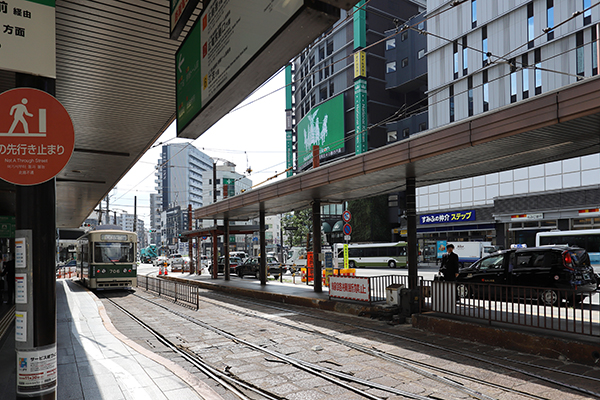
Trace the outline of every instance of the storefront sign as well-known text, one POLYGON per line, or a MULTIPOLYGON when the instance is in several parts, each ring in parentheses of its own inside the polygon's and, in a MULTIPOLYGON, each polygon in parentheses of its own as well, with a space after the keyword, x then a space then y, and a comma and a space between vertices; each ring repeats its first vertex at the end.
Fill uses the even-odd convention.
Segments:
POLYGON ((469 221, 476 221, 476 214, 475 210, 467 210, 465 211, 449 212, 445 213, 429 214, 420 216, 420 223, 423 224, 450 223, 459 223, 469 221))
POLYGON ((542 220, 543 218, 543 213, 536 213, 532 214, 525 214, 515 215, 511 215, 511 220, 542 220))

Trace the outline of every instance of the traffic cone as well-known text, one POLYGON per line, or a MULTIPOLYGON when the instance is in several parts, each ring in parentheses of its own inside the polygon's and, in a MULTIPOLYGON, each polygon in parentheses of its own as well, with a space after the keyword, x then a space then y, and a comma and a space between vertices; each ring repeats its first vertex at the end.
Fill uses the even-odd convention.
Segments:
POLYGON ((161 266, 160 265, 159 270, 158 276, 162 276, 163 274, 163 267, 161 266))
POLYGON ((168 274, 168 268, 165 264, 164 271, 164 276, 167 276, 168 274))

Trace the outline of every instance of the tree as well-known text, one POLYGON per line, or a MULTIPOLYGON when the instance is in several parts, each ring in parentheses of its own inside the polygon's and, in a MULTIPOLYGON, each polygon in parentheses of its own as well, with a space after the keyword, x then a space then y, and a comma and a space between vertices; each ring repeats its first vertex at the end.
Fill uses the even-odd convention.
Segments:
POLYGON ((304 209, 306 210, 295 211, 292 213, 288 213, 283 216, 282 223, 283 229, 285 230, 288 237, 290 247, 297 246, 306 246, 306 242, 307 236, 312 229, 312 214, 310 209, 304 209))
POLYGON ((391 233, 391 227, 388 215, 388 195, 381 195, 369 198, 353 200, 348 202, 348 209, 352 214, 352 242, 386 242, 390 241, 391 233))

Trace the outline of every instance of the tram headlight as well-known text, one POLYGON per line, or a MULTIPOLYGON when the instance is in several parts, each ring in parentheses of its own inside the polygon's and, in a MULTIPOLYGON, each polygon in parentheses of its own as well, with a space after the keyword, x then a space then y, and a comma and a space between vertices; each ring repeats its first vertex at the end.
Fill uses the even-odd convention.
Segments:
POLYGON ((123 273, 126 273, 127 271, 127 270, 125 267, 123 270, 123 273))
POLYGON ((106 269, 102 269, 102 273, 106 273, 106 269))

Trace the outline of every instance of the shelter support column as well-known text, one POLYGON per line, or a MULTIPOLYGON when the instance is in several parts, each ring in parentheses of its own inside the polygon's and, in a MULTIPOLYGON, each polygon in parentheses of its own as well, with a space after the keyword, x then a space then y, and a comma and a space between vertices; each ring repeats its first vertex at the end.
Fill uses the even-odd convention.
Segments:
POLYGON ((229 246, 229 241, 230 231, 229 224, 229 220, 226 216, 224 219, 224 239, 223 237, 224 245, 224 255, 225 259, 224 272, 224 277, 226 281, 230 280, 230 260, 229 255, 230 251, 229 246))
POLYGON ((411 289, 416 289, 418 284, 418 270, 417 265, 418 253, 417 230, 416 196, 416 180, 414 177, 406 178, 406 205, 407 227, 407 237, 408 265, 409 287, 411 289))
POLYGON ((217 241, 218 235, 217 237, 216 223, 215 225, 215 229, 212 234, 212 246, 213 244, 212 256, 213 260, 212 261, 212 277, 213 279, 217 279, 218 275, 218 245, 217 241))
MULTIPOLYGON (((26 253, 25 269, 17 268, 17 273, 26 275, 29 297, 26 304, 20 302, 16 304, 16 314, 26 314, 27 333, 24 341, 16 341, 15 345, 17 354, 15 361, 20 357, 27 357, 27 354, 43 355, 56 358, 56 282, 55 268, 56 246, 56 195, 55 178, 41 184, 16 187, 16 239, 25 238, 25 246, 20 250, 26 253)), ((40 89, 55 96, 55 80, 46 78, 16 73, 16 86, 40 89)), ((45 388, 32 395, 19 394, 20 387, 17 382, 17 399, 39 399, 48 400, 56 398, 56 381, 46 383, 45 388)))
POLYGON ((319 258, 321 251, 321 228, 320 205, 320 200, 314 200, 312 204, 313 242, 313 265, 314 287, 314 291, 319 293, 322 292, 322 273, 321 262, 319 258))
POLYGON ((266 237, 265 232, 266 228, 265 219, 265 212, 261 205, 261 209, 259 215, 259 230, 260 252, 260 279, 261 285, 265 285, 267 276, 266 261, 266 237))

